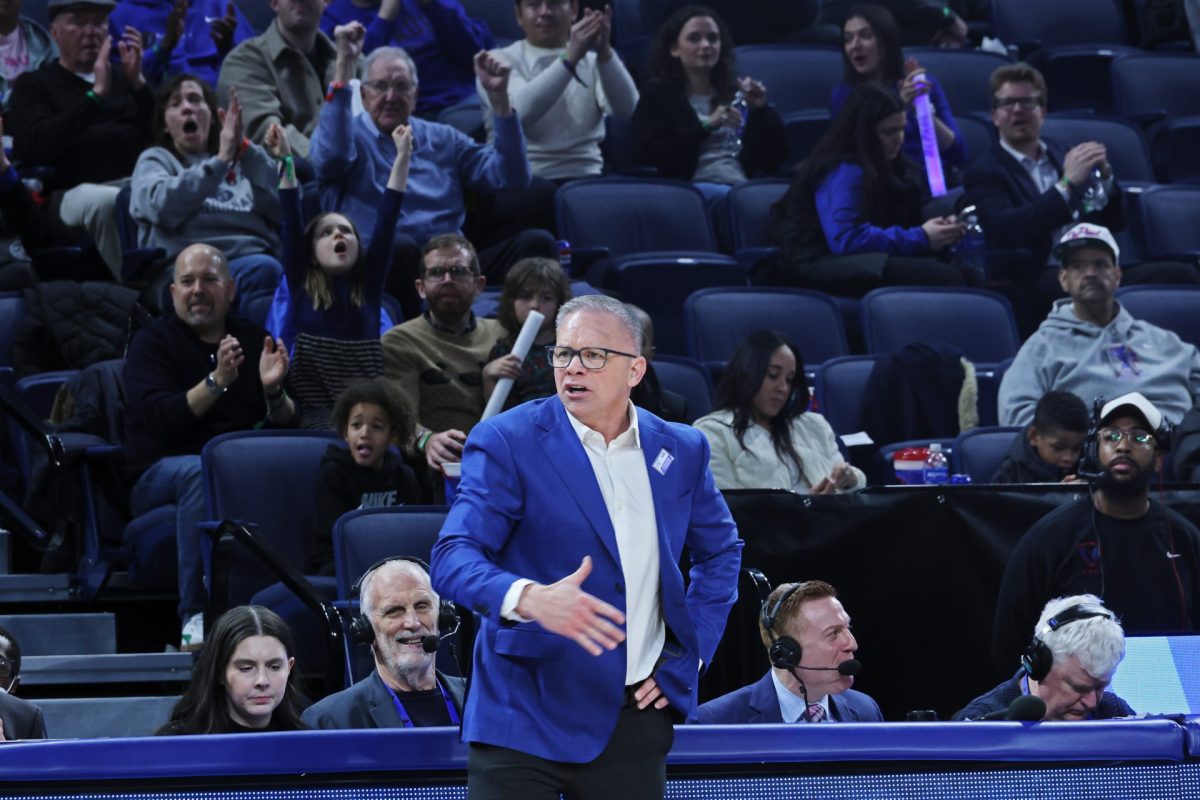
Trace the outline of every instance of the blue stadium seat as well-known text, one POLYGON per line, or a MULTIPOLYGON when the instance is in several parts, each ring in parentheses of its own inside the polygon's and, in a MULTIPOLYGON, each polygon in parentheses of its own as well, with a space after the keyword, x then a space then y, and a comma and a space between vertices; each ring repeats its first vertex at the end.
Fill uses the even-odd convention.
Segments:
POLYGON ((980 427, 961 433, 952 443, 951 466, 953 473, 964 473, 970 475, 973 483, 988 483, 998 469, 1014 440, 1024 429, 1020 427, 980 427))
POLYGON ((850 353, 842 321, 842 312, 836 301, 826 294, 810 289, 764 288, 713 289, 692 294, 683 306, 688 355, 711 369, 723 367, 746 336, 756 330, 771 329, 783 333, 795 343, 808 371, 815 370, 819 364, 850 353))
POLYGON ((1160 181, 1171 183, 1184 182, 1194 184, 1200 182, 1200 115, 1170 118, 1155 129, 1153 135, 1153 151, 1155 173, 1160 181))
POLYGON ((1140 128, 1126 120, 1117 118, 1094 116, 1068 116, 1052 114, 1046 117, 1042 131, 1045 137, 1058 141, 1068 148, 1085 141, 1097 141, 1105 145, 1114 175, 1121 181, 1154 182, 1155 175, 1146 141, 1140 128))
POLYGON ((1200 348, 1200 288, 1183 285, 1135 285, 1119 288, 1116 294, 1117 300, 1134 318, 1143 320, 1175 333, 1185 342, 1200 348))
POLYGON ((966 149, 968 165, 976 158, 990 151, 997 140, 997 134, 994 126, 990 121, 975 115, 963 114, 955 117, 960 133, 963 138, 966 149))
POLYGON ((980 426, 993 426, 998 425, 998 398, 999 386, 1005 371, 1010 367, 1013 359, 1010 358, 996 364, 976 364, 977 402, 977 409, 980 426))
POLYGON ((1194 261, 1200 254, 1200 226, 1196 225, 1200 217, 1200 188, 1181 185, 1154 186, 1141 193, 1138 213, 1147 258, 1181 258, 1194 261))
POLYGON ((1148 123, 1167 117, 1180 117, 1200 115, 1200 55, 1176 53, 1141 53, 1121 56, 1112 63, 1112 71, 1116 112, 1122 116, 1148 123))
POLYGON ((613 262, 611 285, 622 300, 639 306, 651 316, 655 331, 655 346, 661 354, 685 354, 683 311, 686 299, 695 291, 715 287, 747 287, 746 271, 732 258, 718 254, 647 253, 642 255, 628 255, 613 262))
POLYGON ((481 140, 484 136, 484 112, 480 101, 477 95, 472 95, 461 102, 440 111, 437 116, 437 122, 453 127, 469 137, 481 140))
POLYGON ((862 300, 862 321, 868 353, 880 353, 898 351, 911 342, 944 342, 958 348, 967 359, 975 363, 995 363, 1014 356, 1021 345, 1010 301, 1001 295, 983 290, 930 287, 885 287, 869 292, 862 300))
POLYGON ((511 4, 504 2, 497 3, 493 0, 463 0, 462 6, 469 17, 483 22, 487 25, 495 40, 497 47, 503 47, 515 41, 525 38, 524 33, 516 21, 511 4))
POLYGON ((15 340, 17 327, 26 314, 26 308, 23 293, 18 291, 0 292, 0 366, 12 366, 12 347, 15 340))
POLYGON ((1016 46, 1023 55, 1038 49, 1064 45, 1097 44, 1125 45, 1130 43, 1121 8, 1117 0, 1039 0, 1032 2, 1025 0, 991 0, 992 19, 996 37, 1009 46, 1016 46))
MULTIPOLYGON (((329 444, 340 442, 332 433, 290 430, 262 430, 228 433, 208 441, 201 454, 209 519, 215 522, 236 520, 252 524, 260 537, 273 546, 289 564, 302 573, 305 567, 305 529, 315 512, 315 492, 320 463, 329 444)), ((206 575, 215 606, 221 610, 256 599, 281 614, 293 630, 304 669, 318 668, 324 661, 323 632, 316 617, 294 598, 241 544, 234 542, 230 550, 227 571, 221 576, 226 592, 218 592, 211 573, 211 559, 205 559, 206 575)), ((317 591, 332 599, 334 579, 314 576, 309 579, 317 591)))
POLYGON ((781 115, 812 109, 829 109, 832 89, 843 80, 843 59, 840 49, 796 44, 763 44, 739 47, 735 49, 736 73, 741 76, 750 76, 762 82, 767 90, 768 101, 773 104, 781 115))
POLYGON ((791 112, 782 115, 787 153, 782 172, 786 173, 807 158, 816 144, 829 128, 831 121, 831 115, 827 107, 791 112))
POLYGON ((904 56, 916 58, 921 66, 937 79, 945 94, 957 121, 959 116, 971 112, 991 113, 991 98, 989 90, 990 74, 999 67, 1012 63, 1011 59, 995 53, 965 49, 959 50, 932 48, 905 48, 904 56))
POLYGON ((734 185, 727 196, 730 238, 729 249, 743 266, 749 269, 764 258, 777 251, 771 235, 771 208, 786 192, 790 182, 783 179, 757 179, 734 185))
POLYGON ((863 394, 875 363, 875 356, 848 356, 832 359, 820 365, 816 371, 815 393, 817 409, 840 437, 862 430, 860 423, 863 394))
POLYGON ((662 389, 669 390, 683 396, 687 404, 687 422, 691 423, 712 411, 715 393, 711 374, 702 364, 689 358, 667 355, 656 355, 652 364, 662 389))
POLYGON ((1048 106, 1051 111, 1087 110, 1097 114, 1111 115, 1116 113, 1115 97, 1111 74, 1111 65, 1116 58, 1127 54, 1140 52, 1135 47, 1112 44, 1096 45, 1071 45, 1049 48, 1039 53, 1035 61, 1046 81, 1048 93, 1048 106))

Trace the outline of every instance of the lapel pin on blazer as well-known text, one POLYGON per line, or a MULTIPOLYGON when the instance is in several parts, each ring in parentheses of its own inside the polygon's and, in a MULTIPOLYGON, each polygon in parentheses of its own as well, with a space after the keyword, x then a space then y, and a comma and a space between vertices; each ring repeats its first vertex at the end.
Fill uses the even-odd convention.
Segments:
POLYGON ((675 459, 665 448, 660 450, 652 465, 653 469, 661 475, 665 476, 668 470, 675 459))

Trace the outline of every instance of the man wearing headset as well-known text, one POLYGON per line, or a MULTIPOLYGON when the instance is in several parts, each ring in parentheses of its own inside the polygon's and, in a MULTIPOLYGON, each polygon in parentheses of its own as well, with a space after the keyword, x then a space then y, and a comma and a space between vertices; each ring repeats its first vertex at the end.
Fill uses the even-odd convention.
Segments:
POLYGON ((459 725, 464 699, 464 679, 445 675, 435 669, 436 647, 440 627, 453 627, 452 612, 443 606, 431 587, 428 572, 421 561, 396 556, 368 569, 358 583, 361 617, 352 624, 352 635, 357 642, 370 644, 376 668, 371 674, 347 689, 324 698, 307 709, 301 718, 312 729, 396 728, 459 725))
POLYGON ((1041 698, 1046 708, 1042 721, 1073 721, 1131 716, 1135 713, 1122 698, 1106 690, 1125 653, 1124 633, 1120 623, 1095 595, 1086 594, 1054 599, 1047 603, 1034 629, 1033 637, 1021 656, 1021 665, 1012 678, 973 700, 953 716, 955 720, 975 720, 1003 716, 1017 700, 1025 695, 1041 698))
POLYGON ((1078 475, 1088 480, 1091 496, 1067 503, 1043 517, 1020 540, 1009 559, 999 592, 993 630, 992 657, 997 665, 1007 669, 1014 652, 1019 652, 1042 605, 1051 598, 1071 594, 1094 593, 1123 620, 1125 629, 1132 632, 1190 631, 1200 622, 1200 533, 1190 521, 1150 497, 1150 482, 1170 444, 1170 428, 1159 409, 1137 391, 1113 399, 1094 412, 1078 475))
POLYGON ((703 724, 806 723, 827 722, 883 722, 879 705, 868 695, 850 688, 860 664, 854 658, 858 645, 850 627, 850 618, 836 595, 834 587, 824 581, 811 580, 806 582, 782 584, 771 593, 764 604, 759 621, 760 636, 773 666, 760 681, 700 705, 695 722, 703 724))

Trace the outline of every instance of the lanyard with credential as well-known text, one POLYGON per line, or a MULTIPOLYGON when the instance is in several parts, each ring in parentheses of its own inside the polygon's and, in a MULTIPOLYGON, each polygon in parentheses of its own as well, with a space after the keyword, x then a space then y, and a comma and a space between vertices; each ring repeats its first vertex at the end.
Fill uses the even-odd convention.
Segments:
MULTIPOLYGON (((385 683, 384 684, 392 699, 396 710, 400 718, 402 728, 415 727, 395 691, 385 683)), ((453 703, 446 690, 439 681, 435 679, 435 684, 443 697, 452 726, 459 726, 461 722, 459 715, 453 703)))

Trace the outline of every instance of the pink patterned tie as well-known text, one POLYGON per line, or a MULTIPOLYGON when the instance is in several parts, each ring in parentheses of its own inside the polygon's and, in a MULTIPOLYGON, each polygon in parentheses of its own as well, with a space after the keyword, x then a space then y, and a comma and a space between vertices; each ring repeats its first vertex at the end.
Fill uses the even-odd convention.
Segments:
POLYGON ((813 723, 819 723, 825 718, 825 711, 822 705, 818 703, 809 704, 803 716, 806 722, 813 723))

